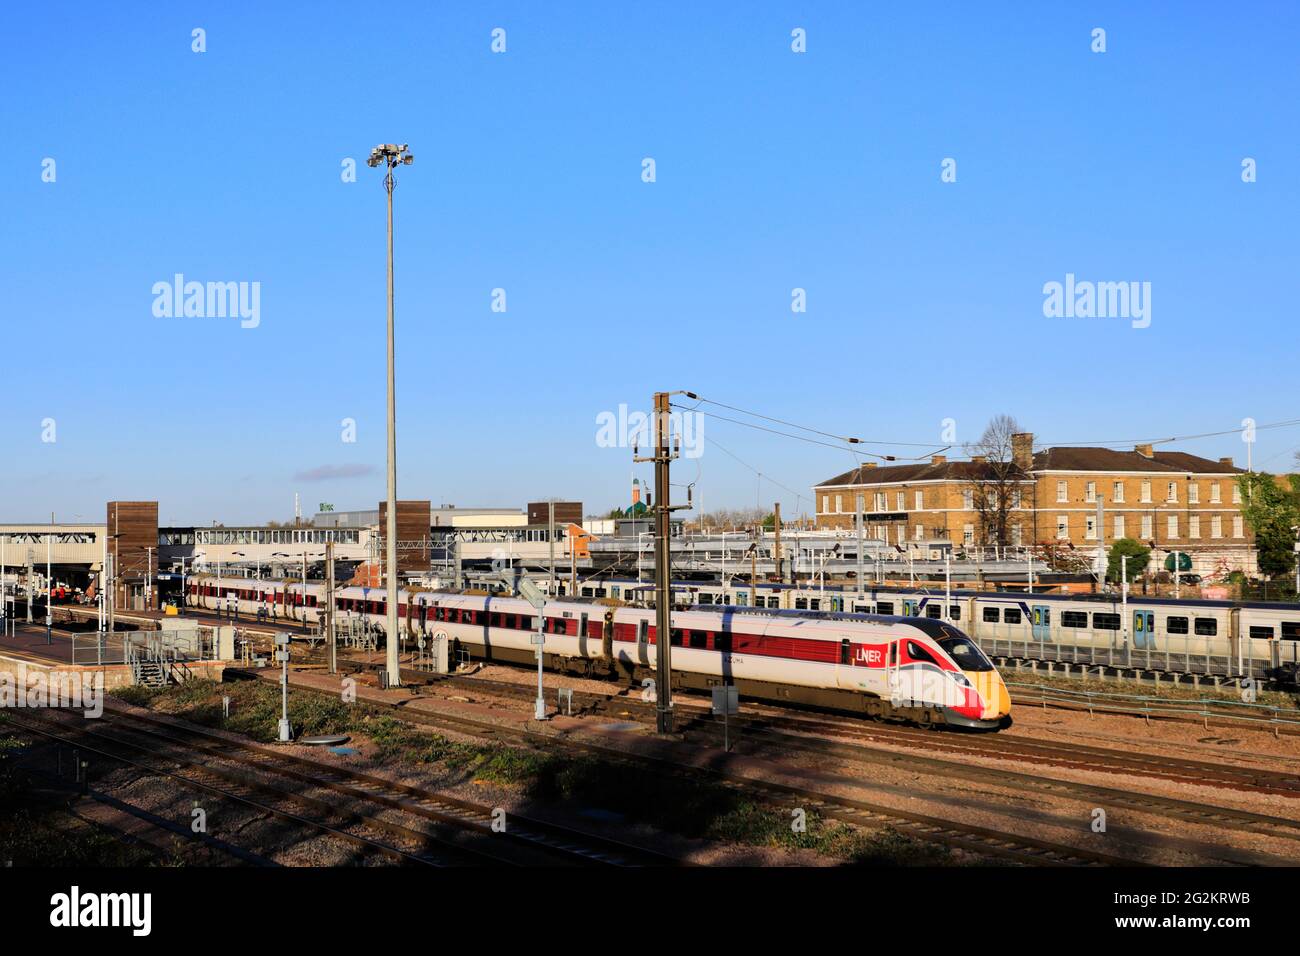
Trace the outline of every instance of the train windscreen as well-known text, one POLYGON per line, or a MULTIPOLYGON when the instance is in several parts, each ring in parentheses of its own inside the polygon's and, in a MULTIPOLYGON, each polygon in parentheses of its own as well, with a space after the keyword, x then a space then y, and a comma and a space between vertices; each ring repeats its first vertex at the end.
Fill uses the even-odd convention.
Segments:
POLYGON ((954 661, 961 670, 965 671, 980 672, 993 670, 993 665, 979 648, 968 638, 964 636, 955 636, 938 640, 939 644, 943 649, 954 661))

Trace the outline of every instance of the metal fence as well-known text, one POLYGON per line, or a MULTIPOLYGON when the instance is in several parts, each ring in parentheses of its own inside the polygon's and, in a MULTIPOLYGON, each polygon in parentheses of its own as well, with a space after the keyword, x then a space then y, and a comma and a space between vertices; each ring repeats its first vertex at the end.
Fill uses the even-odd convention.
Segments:
POLYGON ((178 631, 138 631, 84 634, 74 634, 72 644, 72 664, 77 665, 121 665, 143 660, 171 663, 216 660, 216 644, 213 629, 201 627, 178 631))
POLYGON ((1137 647, 1117 634, 1109 643, 1067 643, 1030 638, 979 637, 975 640, 988 656, 1015 658, 1118 668, 1129 668, 1209 676, 1266 678, 1278 666, 1300 660, 1299 642, 1246 638, 1238 639, 1235 655, 1227 641, 1219 637, 1192 635, 1165 635, 1158 640, 1158 646, 1137 647))

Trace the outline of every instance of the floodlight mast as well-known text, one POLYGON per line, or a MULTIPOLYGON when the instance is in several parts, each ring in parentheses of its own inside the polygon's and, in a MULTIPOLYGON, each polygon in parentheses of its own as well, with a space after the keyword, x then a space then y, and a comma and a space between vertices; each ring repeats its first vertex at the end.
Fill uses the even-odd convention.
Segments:
POLYGON ((400 667, 398 633, 396 493, 395 362, 393 252, 393 193, 396 183, 393 171, 398 164, 410 165, 414 159, 407 145, 383 144, 372 149, 367 164, 372 168, 386 164, 387 170, 383 183, 387 194, 387 494, 385 579, 387 608, 386 639, 386 668, 388 686, 400 686, 400 667))

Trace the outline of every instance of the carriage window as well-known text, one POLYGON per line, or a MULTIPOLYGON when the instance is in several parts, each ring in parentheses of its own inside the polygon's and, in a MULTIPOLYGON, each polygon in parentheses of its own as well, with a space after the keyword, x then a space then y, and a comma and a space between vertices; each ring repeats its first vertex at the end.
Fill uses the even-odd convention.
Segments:
POLYGON ((877 613, 881 615, 893 615, 893 606, 892 602, 878 602, 877 607, 877 613))
POLYGON ((819 610, 821 605, 820 599, 810 599, 810 608, 813 610, 819 610))
POLYGON ((937 667, 937 663, 931 654, 924 648, 920 645, 912 641, 907 641, 907 653, 909 658, 914 661, 935 664, 937 667))
POLYGON ((926 617, 938 619, 937 618, 941 617, 942 607, 938 605, 930 604, 926 608, 926 617))
POLYGON ((767 606, 770 608, 779 608, 779 598, 774 596, 768 598, 767 606))
POLYGON ((689 646, 693 649, 707 649, 707 632, 699 631, 689 631, 689 646))
POLYGON ((638 643, 646 643, 648 635, 648 623, 644 618, 638 622, 638 635, 637 639, 638 643))
POLYGON ((1188 634, 1188 618, 1179 616, 1171 616, 1166 619, 1166 629, 1169 634, 1188 634))
POLYGON ((730 651, 732 648, 732 634, 720 633, 715 636, 714 643, 715 650, 722 651, 730 651))
POLYGON ((1217 635, 1217 621, 1212 618, 1203 618, 1199 617, 1195 619, 1194 631, 1196 635, 1209 636, 1213 636, 1217 635))
POLYGON ((710 605, 714 603, 714 595, 706 593, 701 593, 699 596, 699 603, 703 605, 710 605))
MULTIPOLYGON (((1017 608, 1006 608, 1003 615, 1004 623, 1013 624, 1020 624, 1022 621, 1021 611, 1017 608)), ((955 614, 953 619, 956 619, 955 614)))
POLYGON ((1281 621, 1281 635, 1283 639, 1292 640, 1300 640, 1300 621, 1281 621))
MULTIPOLYGON (((954 621, 961 620, 960 605, 952 605, 949 609, 949 619, 954 621)), ((1010 616, 1006 619, 1010 622, 1010 616)))
POLYGON ((840 643, 840 664, 847 665, 850 663, 850 641, 847 639, 842 639, 840 643))
POLYGON ((808 608, 808 599, 800 597, 795 599, 795 609, 803 610, 808 608))
POLYGON ((855 604, 854 607, 855 612, 860 613, 872 613, 871 605, 867 604, 855 604))
POLYGON ((982 613, 982 618, 985 623, 997 623, 999 620, 1000 609, 996 607, 984 607, 982 613))
POLYGON ((1093 625, 1094 629, 1108 630, 1120 630, 1120 614, 1097 612, 1093 614, 1093 625))
POLYGON ((681 629, 677 628, 670 628, 670 642, 673 647, 678 647, 682 646, 683 640, 683 633, 681 629))
POLYGON ((1252 639, 1259 639, 1270 640, 1273 638, 1274 630, 1271 626, 1251 626, 1249 630, 1249 637, 1252 639))
POLYGON ((1063 627, 1082 628, 1087 628, 1088 624, 1087 613, 1076 611, 1063 611, 1061 622, 1063 627))

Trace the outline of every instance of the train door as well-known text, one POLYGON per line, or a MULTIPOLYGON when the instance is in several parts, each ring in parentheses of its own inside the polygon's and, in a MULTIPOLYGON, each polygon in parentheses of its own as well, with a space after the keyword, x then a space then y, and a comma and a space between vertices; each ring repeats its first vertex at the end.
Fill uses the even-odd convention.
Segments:
POLYGON ((918 616, 920 612, 920 601, 916 599, 903 599, 904 616, 918 616))
POLYGON ((899 673, 899 641, 891 641, 887 649, 887 661, 885 669, 886 687, 886 695, 897 707, 901 701, 901 696, 899 673))
POLYGON ((1138 649, 1154 649, 1155 645, 1154 622, 1154 613, 1150 611, 1139 611, 1133 611, 1133 621, 1134 647, 1138 649))
POLYGON ((1035 641, 1044 642, 1050 642, 1051 614, 1050 607, 1043 605, 1036 605, 1031 608, 1032 618, 1032 636, 1035 641))
POLYGON ((830 610, 836 612, 842 611, 844 603, 842 596, 832 596, 830 600, 830 610))

